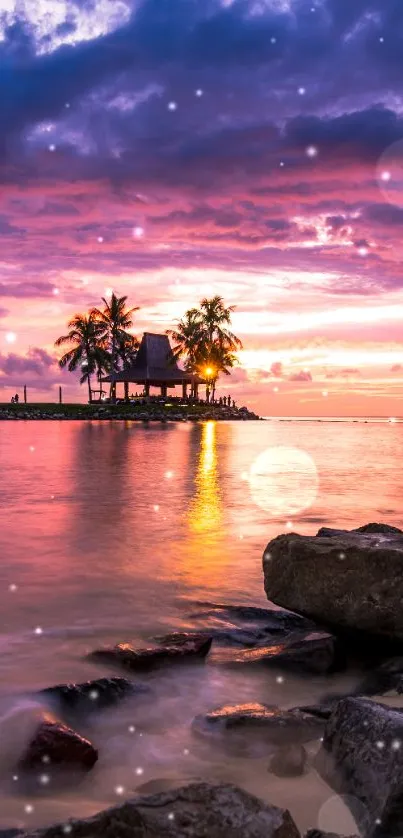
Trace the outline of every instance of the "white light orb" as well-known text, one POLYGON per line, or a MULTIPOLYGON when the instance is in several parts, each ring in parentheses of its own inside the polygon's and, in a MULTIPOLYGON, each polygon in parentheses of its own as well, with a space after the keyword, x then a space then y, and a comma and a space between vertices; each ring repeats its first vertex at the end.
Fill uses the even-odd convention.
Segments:
POLYGON ((318 148, 312 145, 306 148, 306 155, 310 158, 315 158, 318 154, 318 148))
POLYGON ((258 456, 250 468, 249 484, 252 497, 255 503, 274 517, 292 515, 300 512, 312 506, 316 498, 318 489, 318 474, 313 458, 305 451, 298 448, 282 446, 267 449, 258 456))
POLYGON ((176 111, 177 109, 177 103, 173 101, 170 101, 168 105, 168 110, 172 111, 176 111))
POLYGON ((15 342, 17 337, 15 332, 7 332, 5 336, 5 340, 10 344, 15 342))
POLYGON ((102 236, 98 236, 97 239, 98 243, 103 243, 104 239, 102 236))
POLYGON ((195 95, 200 98, 203 94, 203 90, 199 88, 195 91, 195 95))
POLYGON ((386 149, 379 159, 376 169, 376 175, 379 188, 385 201, 399 208, 403 208, 403 140, 398 140, 386 149))
POLYGON ((355 811, 360 808, 364 815, 364 807, 359 801, 348 795, 339 796, 333 795, 323 804, 319 811, 317 828, 325 832, 333 832, 337 828, 342 835, 359 835, 357 825, 351 812, 351 808, 355 811))
POLYGON ((133 237, 137 239, 140 239, 144 237, 144 228, 140 226, 136 226, 133 230, 133 237))

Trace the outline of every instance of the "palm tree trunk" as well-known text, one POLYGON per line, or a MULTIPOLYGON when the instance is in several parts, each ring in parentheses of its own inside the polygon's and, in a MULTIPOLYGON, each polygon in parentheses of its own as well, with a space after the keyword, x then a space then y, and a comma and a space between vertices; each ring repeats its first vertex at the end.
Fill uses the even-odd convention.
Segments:
MULTIPOLYGON (((112 338, 111 355, 111 359, 112 375, 114 375, 116 371, 116 347, 114 338, 112 338)), ((113 403, 116 399, 116 382, 111 380, 110 389, 110 398, 113 403)))
POLYGON ((88 385, 89 403, 92 403, 92 399, 91 382, 90 375, 88 375, 87 380, 88 385))
POLYGON ((126 381, 124 383, 124 397, 126 402, 129 402, 129 383, 130 382, 126 381))

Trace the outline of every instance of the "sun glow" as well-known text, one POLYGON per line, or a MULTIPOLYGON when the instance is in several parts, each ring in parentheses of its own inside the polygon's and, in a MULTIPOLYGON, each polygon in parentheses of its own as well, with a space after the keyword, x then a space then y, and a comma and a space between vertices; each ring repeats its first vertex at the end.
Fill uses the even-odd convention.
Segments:
POLYGON ((190 528, 193 532, 200 533, 215 532, 221 521, 221 510, 219 500, 219 490, 217 464, 216 431, 216 424, 213 420, 202 425, 202 434, 196 481, 196 493, 190 511, 189 522, 190 528))

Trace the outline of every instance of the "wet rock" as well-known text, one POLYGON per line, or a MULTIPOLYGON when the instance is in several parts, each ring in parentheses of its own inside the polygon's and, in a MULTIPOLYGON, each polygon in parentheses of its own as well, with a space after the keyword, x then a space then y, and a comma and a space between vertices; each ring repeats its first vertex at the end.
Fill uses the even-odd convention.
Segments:
POLYGON ((399 533, 381 533, 351 532, 328 536, 302 536, 295 534, 281 535, 269 543, 263 557, 266 596, 278 604, 308 616, 339 631, 364 632, 390 640, 403 642, 403 610, 401 606, 403 599, 403 536, 399 533))
POLYGON ((300 710, 321 720, 324 722, 328 720, 330 716, 334 709, 334 701, 329 700, 328 703, 324 702, 322 704, 314 705, 301 706, 300 710))
POLYGON ((306 833, 305 838, 358 838, 358 836, 341 836, 335 833, 324 832, 318 829, 311 829, 306 833))
POLYGON ((319 529, 317 536, 318 537, 324 536, 329 537, 336 535, 341 535, 351 533, 366 533, 373 534, 377 533, 382 534, 399 534, 403 535, 403 531, 396 527, 387 524, 377 523, 370 523, 351 530, 336 529, 324 527, 319 529))
POLYGON ((257 703, 236 705, 225 705, 208 713, 196 716, 192 724, 192 731, 203 736, 221 739, 233 737, 234 741, 238 738, 240 745, 243 738, 249 741, 251 736, 255 736, 262 743, 281 745, 288 743, 303 743, 320 738, 325 724, 322 720, 298 708, 283 710, 276 706, 270 706, 257 703))
POLYGON ((119 644, 114 647, 108 647, 94 651, 88 656, 91 660, 118 665, 135 672, 145 672, 169 664, 200 662, 204 659, 210 650, 212 642, 211 636, 194 634, 183 637, 174 643, 161 647, 156 646, 143 649, 134 649, 128 644, 119 644))
POLYGON ((354 695, 369 696, 378 695, 382 695, 388 692, 394 691, 399 694, 403 694, 403 657, 397 657, 386 661, 378 667, 366 675, 354 691, 354 695))
POLYGON ((338 793, 347 794, 346 800, 365 838, 380 837, 396 838, 403 834, 403 712, 363 698, 348 697, 339 702, 326 725, 322 747, 316 759, 316 765, 321 775, 338 793))
POLYGON ((116 677, 110 678, 106 677, 78 684, 71 683, 47 688, 40 691, 38 695, 57 705, 67 712, 85 714, 112 706, 133 695, 141 695, 150 693, 150 688, 145 685, 131 682, 124 678, 116 677))
MULTIPOLYGON (((213 628, 200 631, 199 634, 212 639, 213 643, 220 646, 251 647, 267 645, 275 639, 277 640, 278 635, 284 631, 278 627, 273 629, 269 626, 254 627, 251 625, 246 625, 242 627, 229 628, 213 628)), ((166 635, 158 636, 153 638, 157 643, 168 644, 177 643, 181 638, 186 636, 186 633, 174 632, 166 635)))
POLYGON ((39 768, 46 771, 46 766, 68 768, 79 768, 83 770, 90 770, 98 759, 98 753, 90 741, 86 739, 72 729, 46 715, 38 728, 19 764, 18 769, 23 772, 39 768))
POLYGON ((307 753, 303 745, 293 745, 288 747, 278 749, 270 761, 269 771, 279 777, 290 778, 304 775, 307 759, 307 753))
MULTIPOLYGON (((232 785, 213 785, 198 782, 170 792, 138 798, 98 814, 85 821, 69 821, 69 835, 73 838, 300 838, 299 832, 289 812, 268 804, 232 785)), ((28 833, 24 838, 65 838, 65 824, 28 833)))
POLYGON ((332 635, 324 632, 314 632, 308 635, 292 636, 280 644, 278 641, 269 645, 260 645, 250 649, 227 650, 215 654, 214 662, 229 665, 263 664, 299 673, 318 674, 326 674, 343 670, 345 666, 345 656, 340 641, 332 635))
POLYGON ((211 603, 200 603, 211 607, 203 611, 192 613, 191 617, 196 619, 213 618, 229 622, 233 625, 245 625, 259 628, 268 634, 282 633, 287 634, 295 632, 307 633, 317 629, 317 625, 312 621, 300 615, 281 609, 265 609, 257 607, 237 605, 211 605, 211 603))

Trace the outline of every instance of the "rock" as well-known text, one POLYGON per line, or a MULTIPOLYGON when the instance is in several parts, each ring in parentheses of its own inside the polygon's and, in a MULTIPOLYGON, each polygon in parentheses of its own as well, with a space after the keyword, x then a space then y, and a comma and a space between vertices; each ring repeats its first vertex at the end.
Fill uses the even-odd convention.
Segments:
POLYGON ((269 771, 279 777, 296 777, 304 774, 307 761, 307 754, 303 745, 294 745, 287 747, 278 749, 270 761, 269 771))
POLYGON ((394 838, 403 834, 403 712, 363 698, 348 697, 338 702, 325 728, 323 744, 316 761, 317 767, 323 778, 339 793, 346 794, 346 800, 365 838, 372 836, 394 838))
MULTIPOLYGON (((312 621, 292 612, 280 609, 265 609, 256 607, 237 605, 224 605, 216 604, 204 611, 194 613, 189 616, 195 619, 210 618, 229 621, 233 624, 239 624, 257 627, 268 634, 300 632, 308 633, 315 630, 319 627, 312 621)), ((209 606, 211 603, 201 603, 209 606)))
POLYGON ((47 764, 64 768, 79 768, 85 770, 90 770, 98 759, 98 753, 89 740, 85 739, 75 731, 49 716, 45 716, 37 730, 18 766, 19 771, 30 771, 36 768, 46 769, 47 764))
POLYGON ((83 683, 59 685, 41 690, 38 695, 57 704, 65 710, 78 713, 88 713, 111 706, 132 695, 150 693, 150 688, 145 685, 133 683, 124 678, 117 677, 109 678, 105 677, 83 683))
POLYGON ((169 663, 190 663, 203 661, 210 649, 212 642, 211 636, 190 634, 181 638, 181 640, 163 647, 154 646, 149 648, 136 650, 128 644, 119 644, 114 647, 107 647, 90 653, 89 658, 96 661, 120 665, 129 670, 139 672, 144 672, 169 663))
POLYGON ((246 738, 247 744, 253 735, 261 743, 281 745, 307 742, 320 738, 324 727, 324 721, 298 708, 283 710, 276 706, 270 706, 257 703, 236 705, 225 705, 206 714, 202 714, 195 717, 192 724, 192 731, 203 736, 215 738, 219 741, 231 737, 235 744, 242 744, 241 740, 246 738))
MULTIPOLYGON (((324 832, 318 829, 311 829, 306 833, 305 838, 346 838, 343 836, 341 836, 335 833, 324 832)), ((348 836, 348 838, 358 838, 358 836, 348 836)))
MULTIPOLYGON (((198 782, 170 792, 141 797, 100 813, 85 821, 69 821, 69 835, 73 838, 300 838, 299 832, 289 812, 268 804, 232 785, 213 785, 198 782)), ((23 838, 65 838, 65 824, 27 833, 23 838)))
POLYGON ((349 533, 366 533, 373 534, 377 533, 382 534, 403 534, 402 530, 396 527, 390 525, 377 523, 370 523, 357 528, 350 531, 346 530, 329 528, 323 527, 318 530, 317 537, 325 536, 330 537, 334 535, 340 535, 349 533))
POLYGON ((324 722, 328 720, 330 716, 334 709, 334 701, 329 701, 328 703, 324 702, 322 704, 314 705, 301 706, 299 709, 304 712, 316 717, 324 722))
POLYGON ((384 640, 403 642, 403 536, 399 534, 351 532, 332 536, 312 537, 293 534, 282 535, 270 542, 265 551, 263 561, 266 594, 269 599, 280 605, 310 617, 339 631, 368 633, 380 637, 384 640))
POLYGON ((250 649, 226 650, 215 654, 214 662, 229 665, 263 664, 300 673, 319 674, 327 674, 345 669, 345 657, 339 640, 330 634, 323 632, 314 632, 307 635, 292 636, 281 642, 277 641, 268 645, 260 645, 250 649))
POLYGON ((393 691, 399 694, 403 694, 403 657, 397 657, 386 661, 382 664, 366 675, 352 693, 356 696, 365 696, 384 695, 385 693, 393 691))

